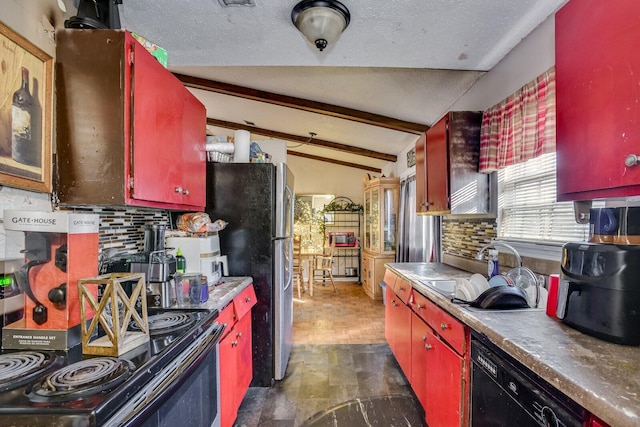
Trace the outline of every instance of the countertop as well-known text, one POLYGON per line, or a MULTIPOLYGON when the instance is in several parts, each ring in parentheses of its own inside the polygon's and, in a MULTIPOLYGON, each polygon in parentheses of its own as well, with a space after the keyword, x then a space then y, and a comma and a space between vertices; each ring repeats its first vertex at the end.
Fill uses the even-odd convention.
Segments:
POLYGON ((421 280, 455 278, 469 278, 471 273, 438 263, 387 263, 386 267, 411 283, 416 290, 474 330, 486 336, 492 342, 589 411, 613 427, 640 426, 640 347, 613 344, 587 335, 565 325, 561 322, 546 315, 545 310, 482 311, 451 303, 449 299, 419 282, 421 280))
POLYGON ((209 287, 209 297, 206 302, 199 304, 183 304, 178 307, 180 308, 192 308, 212 310, 220 310, 226 306, 236 296, 253 282, 252 277, 223 277, 218 284, 209 287))

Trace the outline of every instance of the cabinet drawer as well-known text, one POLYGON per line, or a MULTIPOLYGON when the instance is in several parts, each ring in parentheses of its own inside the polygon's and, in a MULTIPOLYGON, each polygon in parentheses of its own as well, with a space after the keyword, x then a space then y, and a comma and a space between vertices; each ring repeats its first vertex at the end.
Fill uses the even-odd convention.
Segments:
POLYGON ((387 269, 385 272, 383 280, 386 284, 389 287, 395 290, 395 284, 397 279, 397 275, 391 271, 387 269))
POLYGON ((412 286, 407 282, 401 278, 397 277, 394 288, 397 295, 405 304, 409 305, 412 290, 412 286))
POLYGON ((228 303, 220 312, 216 321, 220 324, 226 324, 227 326, 224 333, 226 335, 231 329, 234 325, 236 321, 234 314, 234 307, 233 302, 228 303))
POLYGON ((432 327, 439 336, 443 338, 459 355, 464 355, 466 351, 466 343, 465 328, 463 324, 422 295, 415 291, 413 305, 414 311, 432 327))
POLYGON ((234 298, 234 302, 236 318, 239 319, 243 318, 251 309, 256 303, 256 296, 255 291, 253 285, 250 285, 234 298))
POLYGON ((423 295, 416 291, 415 290, 413 298, 412 309, 423 321, 428 322, 427 307, 427 303, 428 299, 423 295))

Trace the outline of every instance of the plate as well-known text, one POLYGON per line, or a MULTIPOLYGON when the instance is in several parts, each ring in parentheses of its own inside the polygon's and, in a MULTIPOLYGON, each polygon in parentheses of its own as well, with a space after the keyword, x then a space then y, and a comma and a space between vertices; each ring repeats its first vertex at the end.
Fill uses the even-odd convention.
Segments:
POLYGON ((468 280, 463 278, 458 278, 460 279, 456 279, 456 297, 466 301, 471 301, 475 299, 475 291, 471 284, 468 280))
POLYGON ((534 308, 545 308, 547 303, 548 293, 547 289, 543 287, 539 287, 539 301, 536 307, 536 292, 535 287, 531 287, 524 289, 527 295, 529 302, 530 307, 534 308))
POLYGON ((478 295, 490 287, 488 281, 483 275, 479 274, 476 273, 471 276, 470 281, 475 287, 478 293, 478 295))
POLYGON ((496 275, 489 279, 488 283, 490 287, 505 285, 513 285, 514 283, 512 279, 506 276, 502 275, 496 275))

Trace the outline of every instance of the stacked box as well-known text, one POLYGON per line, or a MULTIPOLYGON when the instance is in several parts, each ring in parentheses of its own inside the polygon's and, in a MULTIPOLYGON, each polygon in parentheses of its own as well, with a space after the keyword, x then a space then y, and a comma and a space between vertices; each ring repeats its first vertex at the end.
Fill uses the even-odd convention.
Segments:
MULTIPOLYGON (((98 246, 99 215, 81 214, 70 212, 48 212, 7 210, 4 214, 4 226, 8 236, 18 241, 23 234, 24 246, 24 263, 15 275, 23 294, 24 314, 20 320, 10 323, 6 321, 2 331, 2 347, 6 349, 30 349, 65 350, 81 343, 79 295, 78 297, 78 279, 96 276, 98 272, 98 246)), ((93 317, 93 312, 87 307, 89 319, 93 317)), ((97 286, 92 290, 97 297, 97 286)))

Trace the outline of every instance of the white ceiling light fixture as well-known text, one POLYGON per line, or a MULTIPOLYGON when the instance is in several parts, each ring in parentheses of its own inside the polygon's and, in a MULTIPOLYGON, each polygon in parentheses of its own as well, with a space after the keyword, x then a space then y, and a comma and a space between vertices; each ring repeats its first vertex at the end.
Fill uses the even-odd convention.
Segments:
POLYGON ((293 9, 291 15, 292 21, 297 28, 302 32, 309 41, 322 51, 330 44, 334 42, 349 24, 350 20, 350 13, 346 6, 336 0, 301 0, 293 9))

